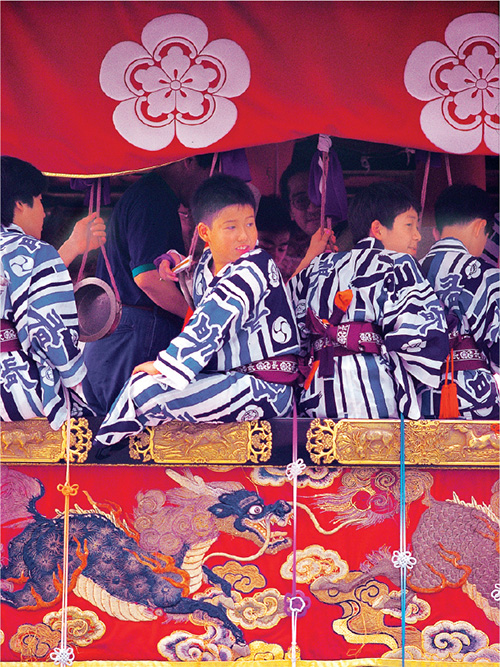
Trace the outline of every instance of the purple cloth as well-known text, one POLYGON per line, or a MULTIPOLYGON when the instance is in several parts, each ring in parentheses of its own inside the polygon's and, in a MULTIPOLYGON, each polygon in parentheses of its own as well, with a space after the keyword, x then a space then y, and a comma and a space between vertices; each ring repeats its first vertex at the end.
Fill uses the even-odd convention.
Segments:
MULTIPOLYGON (((325 215, 332 218, 332 223, 343 221, 347 219, 347 195, 341 166, 336 152, 330 148, 329 155, 328 172, 326 182, 326 190, 325 215)), ((321 206, 321 199, 320 186, 323 172, 320 163, 321 152, 317 150, 314 155, 310 166, 308 192, 311 202, 317 206, 321 206)))
MULTIPOLYGON (((84 179, 72 178, 70 181, 70 189, 78 191, 85 191, 84 203, 87 207, 90 202, 90 195, 93 183, 96 187, 93 191, 97 192, 97 179, 84 179)), ((101 177, 101 205, 111 205, 110 177, 101 177)), ((96 206, 94 204, 94 210, 96 210, 96 206)))
POLYGON ((251 177, 250 170, 245 151, 246 150, 242 148, 224 152, 219 154, 220 170, 223 174, 234 176, 239 178, 246 182, 251 181, 251 177))

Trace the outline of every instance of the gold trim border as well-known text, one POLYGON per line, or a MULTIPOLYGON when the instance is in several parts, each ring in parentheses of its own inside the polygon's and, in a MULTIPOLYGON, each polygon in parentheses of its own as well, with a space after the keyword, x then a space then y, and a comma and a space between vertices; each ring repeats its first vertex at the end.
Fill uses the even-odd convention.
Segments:
MULTIPOLYGON (((59 430, 53 430, 46 418, 37 418, 20 422, 2 422, 0 435, 2 463, 55 463, 66 459, 66 422, 59 430)), ((92 445, 92 433, 86 419, 72 419, 70 421, 70 463, 85 463, 92 445)))
MULTIPOLYGON (((500 440, 498 422, 484 421, 448 420, 405 420, 405 461, 407 465, 430 466, 446 466, 491 467, 500 465, 500 440)), ((335 463, 347 465, 398 465, 400 461, 400 420, 343 420, 337 421, 315 419, 311 421, 307 436, 306 448, 314 464, 319 465, 331 465, 335 463)))
MULTIPOLYGON (((221 667, 221 661, 195 662, 171 662, 163 660, 149 660, 145 661, 131 660, 118 661, 114 660, 96 660, 92 661, 73 661, 73 667, 176 667, 182 665, 186 667, 221 667)), ((401 667, 401 660, 381 658, 358 658, 354 659, 334 660, 296 660, 297 667, 401 667)), ((241 660, 224 662, 224 667, 269 667, 270 663, 274 667, 290 667, 291 660, 269 660, 249 661, 241 658, 241 660)), ((406 667, 456 667, 461 664, 454 661, 418 660, 405 658, 406 667)), ((48 662, 33 662, 4 662, 0 664, 10 667, 26 667, 27 663, 31 667, 47 667, 48 662)), ((488 662, 480 665, 495 665, 495 663, 488 662)))
POLYGON ((232 465, 243 464, 249 461, 258 464, 269 460, 272 453, 272 432, 270 423, 266 421, 258 421, 222 424, 172 421, 155 428, 147 428, 145 432, 129 438, 129 454, 132 459, 144 462, 152 461, 158 463, 174 465, 193 464, 197 465, 212 464, 227 464, 232 465))

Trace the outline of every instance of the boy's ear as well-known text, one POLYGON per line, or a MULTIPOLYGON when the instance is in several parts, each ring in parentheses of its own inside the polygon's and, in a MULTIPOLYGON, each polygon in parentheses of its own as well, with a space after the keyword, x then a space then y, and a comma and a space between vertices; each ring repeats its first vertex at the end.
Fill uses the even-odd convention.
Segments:
POLYGON ((201 222, 198 225, 198 233, 200 237, 201 237, 203 241, 208 242, 209 240, 209 236, 210 228, 205 223, 201 222))
POLYGON ((486 226, 487 222, 486 219, 484 219, 478 218, 474 220, 472 225, 473 231, 475 237, 478 237, 482 231, 486 226))
POLYGON ((371 224, 370 230, 370 234, 369 235, 374 238, 381 241, 383 232, 382 230, 383 226, 379 220, 374 220, 371 224))

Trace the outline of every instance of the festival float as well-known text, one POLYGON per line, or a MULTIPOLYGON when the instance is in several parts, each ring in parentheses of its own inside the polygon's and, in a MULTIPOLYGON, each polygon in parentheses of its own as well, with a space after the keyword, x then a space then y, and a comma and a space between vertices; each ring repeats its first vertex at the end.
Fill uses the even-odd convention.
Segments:
MULTIPOLYGON (((0 649, 4 665, 41 664, 86 667, 146 667, 168 663, 218 662, 337 667, 453 665, 468 662, 499 664, 500 583, 499 572, 499 424, 461 420, 310 420, 304 418, 222 424, 172 422, 145 432, 100 461, 91 445, 98 424, 90 419, 70 420, 57 432, 43 418, 1 425, 2 572, 0 649)), ((2 153, 30 161, 53 179, 83 179, 97 190, 105 182, 197 154, 245 149, 262 193, 273 192, 294 140, 317 134, 390 146, 424 156, 418 178, 423 192, 432 186, 434 160, 449 180, 458 172, 485 187, 485 162, 498 154, 498 5, 491 2, 13 2, 2 2, 2 153)))

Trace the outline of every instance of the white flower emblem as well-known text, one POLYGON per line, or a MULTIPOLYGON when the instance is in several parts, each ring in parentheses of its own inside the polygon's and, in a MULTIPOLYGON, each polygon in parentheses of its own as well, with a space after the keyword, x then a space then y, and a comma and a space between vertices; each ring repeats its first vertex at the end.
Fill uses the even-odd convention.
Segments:
POLYGON ((269 262, 269 281, 272 287, 276 287, 279 286, 280 282, 280 274, 278 269, 274 262, 269 262))
POLYGON ((250 81, 250 66, 247 56, 240 46, 231 40, 219 39, 208 43, 208 29, 201 19, 185 14, 172 14, 153 19, 144 28, 141 35, 142 45, 130 41, 118 43, 109 50, 102 63, 100 73, 100 85, 106 95, 120 102, 113 113, 113 121, 118 132, 130 143, 143 149, 153 151, 162 149, 169 145, 175 136, 185 146, 193 148, 207 147, 225 136, 233 127, 237 118, 237 107, 228 98, 237 97, 247 89, 250 81))
POLYGON ((420 118, 422 130, 429 140, 443 150, 459 154, 471 152, 479 146, 482 140, 491 151, 499 153, 499 42, 498 38, 499 24, 498 16, 488 13, 476 13, 459 16, 449 24, 445 32, 445 39, 447 46, 439 42, 430 41, 420 44, 410 55, 406 64, 404 78, 406 88, 413 97, 428 102, 422 110, 420 118))
POLYGON ((257 420, 262 417, 264 413, 263 409, 258 406, 254 405, 248 405, 247 408, 239 413, 236 419, 238 422, 247 421, 253 421, 257 420))
POLYGON ((481 273, 481 266, 479 260, 471 260, 465 268, 465 272, 468 278, 471 279, 478 278, 481 273))

